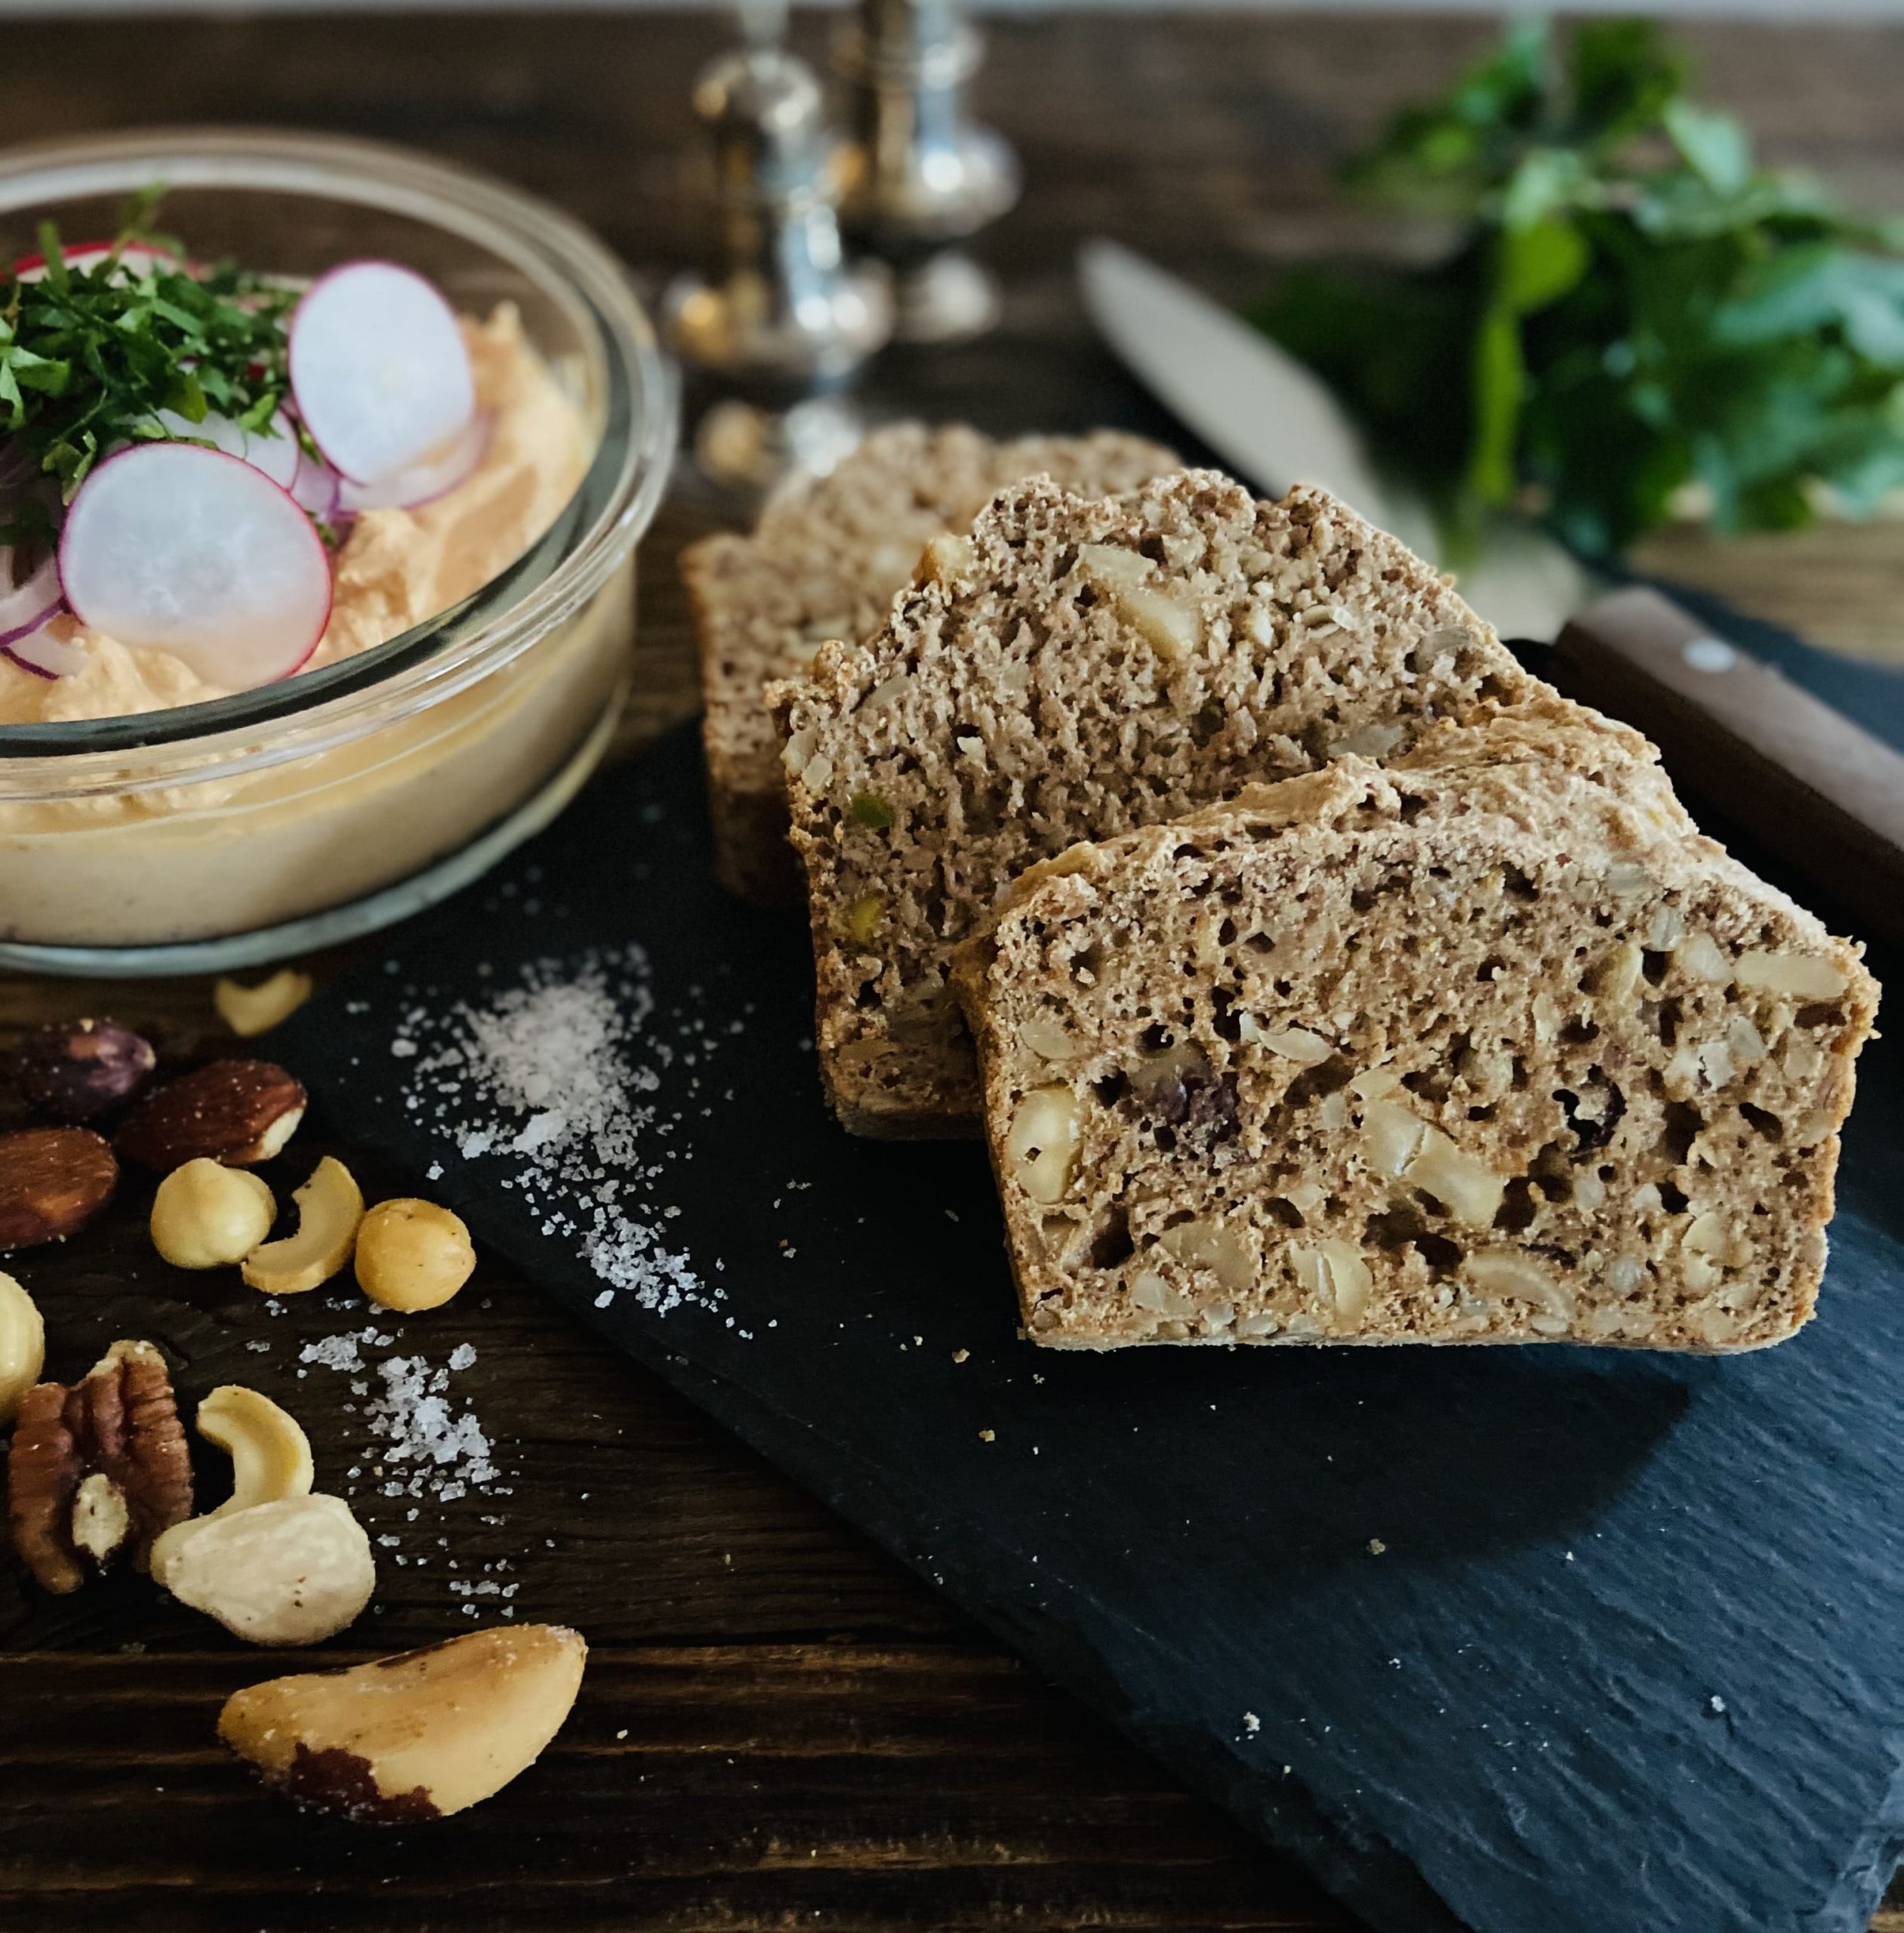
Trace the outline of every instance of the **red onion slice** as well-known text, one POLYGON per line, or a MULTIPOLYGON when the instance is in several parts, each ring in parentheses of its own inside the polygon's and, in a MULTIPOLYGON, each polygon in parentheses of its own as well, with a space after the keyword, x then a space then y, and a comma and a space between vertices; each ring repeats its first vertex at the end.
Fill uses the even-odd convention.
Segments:
POLYGON ((38 629, 58 611, 62 597, 57 559, 50 550, 22 583, 14 583, 13 550, 0 546, 0 647, 7 646, 38 629))
POLYGON ((8 659, 22 670, 50 681, 79 671, 88 661, 88 654, 77 644, 55 637, 50 628, 52 620, 67 613, 64 603, 56 604, 39 626, 15 634, 0 642, 0 656, 8 659))
POLYGON ((442 497, 462 484, 479 468, 488 452, 494 428, 493 417, 482 412, 442 452, 375 482, 360 483, 344 479, 340 495, 340 508, 350 513, 389 507, 415 508, 442 497))
POLYGON ((467 429, 476 410, 473 374, 457 318, 442 295, 424 278, 393 263, 366 260, 344 265, 319 278, 306 293, 291 319, 288 360, 298 415, 328 461, 348 479, 365 482, 393 476, 439 453, 467 429))
POLYGON ((97 467, 72 501, 61 537, 58 571, 68 603, 84 623, 128 645, 162 649, 182 659, 208 681, 233 690, 251 688, 289 675, 309 659, 328 622, 333 587, 328 555, 310 519, 286 492, 248 464, 221 452, 185 443, 152 442, 120 452, 97 467))

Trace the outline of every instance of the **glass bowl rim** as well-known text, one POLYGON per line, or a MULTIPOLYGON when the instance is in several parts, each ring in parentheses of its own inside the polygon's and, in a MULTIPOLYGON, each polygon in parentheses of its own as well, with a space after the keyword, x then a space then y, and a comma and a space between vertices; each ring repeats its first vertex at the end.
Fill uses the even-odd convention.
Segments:
POLYGON ((574 498, 525 556, 469 598, 377 646, 321 670, 205 703, 96 720, 0 726, 0 800, 41 802, 223 778, 325 751, 451 697, 527 649, 575 610, 612 574, 650 523, 667 484, 677 436, 677 386, 652 326, 621 262, 578 221, 541 199, 485 174, 383 143, 319 133, 223 127, 146 129, 23 146, 0 153, 0 214, 83 195, 125 193, 159 174, 181 188, 302 193, 405 216, 468 240, 523 273, 584 323, 604 381, 602 436, 574 498))

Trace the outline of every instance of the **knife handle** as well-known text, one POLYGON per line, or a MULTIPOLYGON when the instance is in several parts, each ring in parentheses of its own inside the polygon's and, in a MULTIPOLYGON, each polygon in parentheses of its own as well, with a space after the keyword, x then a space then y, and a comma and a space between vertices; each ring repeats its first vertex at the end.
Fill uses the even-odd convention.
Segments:
POLYGON ((1674 778, 1735 822, 1853 915, 1853 927, 1904 941, 1904 757, 1784 677, 1778 670, 1716 637, 1668 599, 1646 587, 1628 587, 1596 601, 1568 623, 1557 643, 1558 682, 1568 695, 1639 727, 1656 742, 1674 778))

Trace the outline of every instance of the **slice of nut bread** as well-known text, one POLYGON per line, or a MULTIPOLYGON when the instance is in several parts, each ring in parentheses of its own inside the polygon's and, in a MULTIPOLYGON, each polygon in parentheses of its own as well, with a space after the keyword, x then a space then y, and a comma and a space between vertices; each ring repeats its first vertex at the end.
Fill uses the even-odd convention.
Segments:
POLYGON ((803 671, 818 644, 833 637, 858 641, 884 620, 895 593, 910 581, 926 541, 944 530, 963 531, 996 492, 1022 477, 1043 472, 1084 495, 1117 495, 1181 465, 1163 446, 1117 431, 997 442, 969 427, 905 423, 879 429, 828 476, 780 494, 766 507, 752 535, 722 533, 704 539, 682 553, 682 569, 698 634, 704 705, 704 732, 719 874, 732 890, 764 903, 798 904, 802 889, 799 866, 787 843, 787 797, 778 761, 780 741, 763 695, 767 682, 803 671))
POLYGON ((818 970, 818 1035, 823 1070, 836 1111, 856 1133, 936 1134, 974 1131, 979 1108, 976 1066, 946 979, 951 948, 984 923, 1000 889, 1022 868, 1073 843, 1175 818, 1259 779, 1309 771, 1345 750, 1390 754, 1436 717, 1471 718, 1534 689, 1533 681, 1438 574, 1323 492, 1302 488, 1270 504, 1213 472, 1160 478, 1120 501, 1084 501, 1040 479, 1003 492, 964 539, 939 541, 883 628, 864 644, 824 646, 808 679, 778 687, 794 842, 806 863, 818 970))
POLYGON ((960 949, 956 975, 984 1068, 986 1121, 1027 1333, 1045 1344, 1101 1349, 1141 1343, 1573 1341, 1705 1352, 1751 1349, 1787 1338, 1811 1315, 1824 1260, 1838 1140, 1878 992, 1857 952, 1692 828, 1642 740, 1548 705, 1480 728, 1444 728, 1384 769, 1356 757, 1177 822, 1072 851, 1022 877, 991 931, 960 949))

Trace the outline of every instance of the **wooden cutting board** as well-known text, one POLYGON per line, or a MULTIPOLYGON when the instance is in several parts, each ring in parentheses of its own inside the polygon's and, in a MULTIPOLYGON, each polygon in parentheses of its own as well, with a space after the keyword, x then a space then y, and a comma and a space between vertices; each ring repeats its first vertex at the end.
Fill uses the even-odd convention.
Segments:
POLYGON ((1101 1358, 1045 1355, 1017 1340, 995 1201, 977 1148, 852 1142, 826 1115, 815 1084, 803 929, 729 901, 710 879, 695 738, 685 729, 606 779, 498 877, 404 930, 291 1023, 274 1050, 310 1080, 331 1127, 396 1164, 607 1338, 664 1376, 1383 1928, 1560 1933, 1862 1929, 1904 1844, 1904 1081, 1889 1044, 1867 1053, 1820 1317, 1794 1343, 1754 1357, 1687 1361, 1588 1350, 1144 1352, 1101 1358), (606 1210, 596 1179, 525 1191, 522 1151, 547 1131, 528 1109, 484 1108, 456 1057, 476 1016, 586 967, 639 1022, 620 1049, 650 1109, 606 1210))

